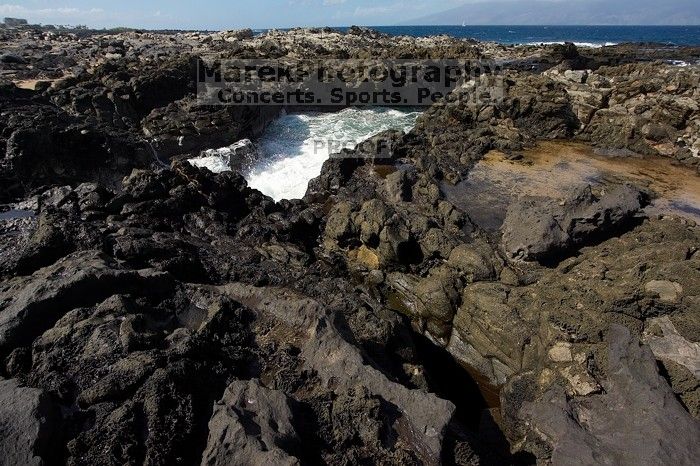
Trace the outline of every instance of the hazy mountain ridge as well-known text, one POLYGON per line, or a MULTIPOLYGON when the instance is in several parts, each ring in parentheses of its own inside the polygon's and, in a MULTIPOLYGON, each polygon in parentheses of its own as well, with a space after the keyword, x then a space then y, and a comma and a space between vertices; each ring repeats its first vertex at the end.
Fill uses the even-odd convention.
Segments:
POLYGON ((404 24, 445 25, 465 23, 471 25, 534 25, 551 24, 574 25, 681 25, 700 24, 700 3, 695 0, 677 0, 663 3, 655 0, 626 1, 614 4, 599 0, 577 0, 570 2, 549 1, 545 0, 525 1, 508 0, 500 2, 470 3, 445 11, 415 19, 404 24))

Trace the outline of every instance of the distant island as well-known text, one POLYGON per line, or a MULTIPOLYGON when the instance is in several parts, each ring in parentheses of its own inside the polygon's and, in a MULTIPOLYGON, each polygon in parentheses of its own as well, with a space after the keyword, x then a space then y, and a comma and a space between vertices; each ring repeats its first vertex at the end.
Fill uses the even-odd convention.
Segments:
POLYGON ((480 25, 611 25, 695 25, 700 24, 700 3, 696 0, 671 0, 664 2, 652 0, 624 1, 613 3, 601 0, 575 0, 568 2, 552 0, 519 1, 515 0, 507 0, 496 2, 481 2, 465 4, 452 9, 418 18, 401 23, 407 25, 452 25, 457 24, 480 25))

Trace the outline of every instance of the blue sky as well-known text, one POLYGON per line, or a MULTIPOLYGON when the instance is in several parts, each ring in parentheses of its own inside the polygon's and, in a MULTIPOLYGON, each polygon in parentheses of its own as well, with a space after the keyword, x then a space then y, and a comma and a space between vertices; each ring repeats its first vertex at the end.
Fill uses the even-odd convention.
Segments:
POLYGON ((160 0, 114 0, 110 1, 90 0, 10 0, 5 3, 0 0, 0 16, 24 17, 34 23, 53 24, 84 24, 95 27, 128 26, 150 28, 165 28, 169 27, 223 29, 242 27, 262 28, 275 27, 330 25, 390 25, 454 7, 467 2, 466 0, 265 0, 235 0, 231 1, 217 0, 184 1, 160 0))
POLYGON ((198 0, 193 1, 161 0, 0 0, 0 17, 6 16, 26 18, 33 23, 73 25, 84 24, 93 27, 124 26, 146 28, 174 28, 189 29, 280 28, 296 26, 327 26, 416 24, 411 20, 418 20, 422 24, 460 24, 463 20, 469 24, 544 24, 594 24, 700 24, 700 0, 230 0, 198 0))

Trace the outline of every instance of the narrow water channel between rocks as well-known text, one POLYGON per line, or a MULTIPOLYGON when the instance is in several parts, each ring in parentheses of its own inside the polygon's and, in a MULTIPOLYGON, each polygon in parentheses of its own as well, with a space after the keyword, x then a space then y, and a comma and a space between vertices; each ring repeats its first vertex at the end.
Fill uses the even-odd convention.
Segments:
MULTIPOLYGON (((297 199, 303 197, 310 180, 320 175, 322 166, 331 154, 340 152, 344 148, 352 149, 359 143, 383 131, 390 129, 408 131, 413 128, 420 112, 409 111, 386 108, 348 108, 341 111, 332 113, 299 113, 283 115, 268 126, 261 138, 255 142, 259 162, 244 174, 250 186, 278 201, 284 199, 297 199)), ((229 169, 228 154, 212 154, 207 156, 191 160, 196 166, 204 166, 215 172, 225 171, 229 169)))

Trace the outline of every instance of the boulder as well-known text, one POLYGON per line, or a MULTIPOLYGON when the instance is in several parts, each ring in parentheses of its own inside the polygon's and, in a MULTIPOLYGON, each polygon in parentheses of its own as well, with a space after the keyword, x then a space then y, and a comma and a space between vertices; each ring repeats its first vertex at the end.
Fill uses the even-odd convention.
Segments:
POLYGON ((60 428, 57 422, 59 418, 58 411, 52 404, 48 395, 41 390, 34 388, 22 387, 17 380, 8 380, 0 379, 0 456, 3 464, 12 465, 42 466, 51 463, 51 459, 56 452, 52 450, 60 428))
POLYGON ((202 151, 216 148, 227 147, 242 138, 259 136, 267 125, 279 115, 280 108, 273 106, 225 105, 205 106, 190 96, 151 111, 142 121, 143 135, 152 142, 160 157, 167 158, 182 154, 196 154, 202 151))
POLYGON ((9 64, 25 64, 26 60, 20 56, 15 54, 7 53, 2 53, 4 54, 0 54, 0 63, 9 64))
POLYGON ((202 151, 198 157, 188 160, 192 165, 210 167, 213 160, 219 169, 210 168, 214 171, 230 170, 242 173, 253 166, 256 161, 259 154, 254 144, 248 139, 244 139, 226 147, 215 149, 209 149, 202 151))
POLYGON ((573 249, 593 240, 602 239, 626 228, 640 210, 648 204, 648 196, 639 189, 628 185, 624 185, 596 195, 590 186, 576 190, 562 202, 547 198, 524 197, 509 207, 502 229, 502 246, 510 260, 521 261, 547 261, 568 253, 573 249))
POLYGON ((227 388, 221 400, 214 405, 214 410, 208 426, 209 430, 209 437, 202 459, 202 466, 259 465, 273 464, 278 465, 300 465, 299 459, 290 454, 290 450, 299 449, 299 440, 292 422, 292 414, 288 399, 283 392, 262 387, 257 380, 232 382, 227 388))

